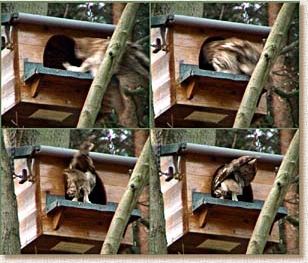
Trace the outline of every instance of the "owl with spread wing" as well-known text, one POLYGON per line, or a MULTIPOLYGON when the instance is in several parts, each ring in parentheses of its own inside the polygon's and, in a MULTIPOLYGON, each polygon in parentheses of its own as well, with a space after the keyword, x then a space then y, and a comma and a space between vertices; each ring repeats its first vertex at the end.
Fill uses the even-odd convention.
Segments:
POLYGON ((92 159, 88 153, 94 148, 94 144, 89 141, 85 141, 80 147, 78 152, 74 155, 68 169, 64 169, 64 173, 66 181, 66 196, 73 201, 81 201, 90 203, 93 199, 95 203, 105 205, 107 202, 107 197, 105 187, 101 179, 97 173, 92 159))
POLYGON ((95 170, 95 169, 92 158, 89 156, 89 152, 94 148, 94 144, 88 141, 86 141, 81 144, 81 145, 78 152, 75 153, 69 167, 71 169, 77 169, 83 172, 85 172, 89 171, 93 173, 95 170))
POLYGON ((238 195, 242 201, 253 202, 251 183, 254 179, 256 174, 256 158, 251 156, 242 156, 238 158, 233 160, 229 164, 225 164, 219 167, 216 171, 213 177, 212 184, 212 196, 219 198, 226 199, 230 199, 234 201, 239 201, 238 195))

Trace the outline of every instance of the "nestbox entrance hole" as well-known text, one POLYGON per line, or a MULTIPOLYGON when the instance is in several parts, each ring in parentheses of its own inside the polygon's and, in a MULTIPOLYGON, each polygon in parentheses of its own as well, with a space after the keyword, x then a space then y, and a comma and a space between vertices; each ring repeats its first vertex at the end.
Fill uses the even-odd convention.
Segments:
MULTIPOLYGON (((215 171, 212 176, 211 189, 211 196, 217 198, 221 198, 225 199, 232 200, 232 197, 231 192, 226 194, 224 197, 219 197, 220 194, 218 193, 214 194, 217 189, 218 188, 216 187, 221 188, 221 184, 215 186, 215 178, 216 174, 220 172, 221 170, 225 165, 221 165, 223 166, 219 166, 215 171)), ((247 202, 249 202, 250 203, 254 201, 253 192, 253 190, 251 184, 248 185, 243 187, 242 191, 242 195, 237 195, 238 201, 247 202)), ((234 173, 233 173, 228 176, 228 179, 233 180, 235 180, 234 175, 234 173)))
MULTIPOLYGON (((105 187, 100 176, 97 176, 96 181, 95 187, 94 187, 89 196, 89 199, 92 204, 97 204, 104 205, 107 203, 105 203, 106 201, 104 197, 107 196, 107 201, 108 199, 108 198, 105 187)), ((66 184, 66 180, 63 180, 64 184, 63 185, 64 187, 65 199, 70 200, 72 200, 72 198, 67 195, 66 192, 67 187, 66 184)), ((82 197, 77 201, 82 202, 83 202, 83 197, 82 197)), ((63 176, 64 178, 64 175, 63 176)))
POLYGON ((63 62, 68 62, 72 65, 76 66, 80 66, 82 62, 82 60, 77 58, 75 54, 75 43, 74 39, 70 37, 65 35, 58 34, 53 36, 48 40, 44 50, 43 59, 43 63, 44 67, 60 69, 65 69, 63 65, 63 62))
POLYGON ((204 50, 206 45, 211 42, 227 39, 225 37, 219 36, 215 36, 213 37, 208 37, 204 42, 201 47, 199 55, 199 68, 205 70, 215 71, 215 70, 211 63, 207 60, 206 55, 204 50))

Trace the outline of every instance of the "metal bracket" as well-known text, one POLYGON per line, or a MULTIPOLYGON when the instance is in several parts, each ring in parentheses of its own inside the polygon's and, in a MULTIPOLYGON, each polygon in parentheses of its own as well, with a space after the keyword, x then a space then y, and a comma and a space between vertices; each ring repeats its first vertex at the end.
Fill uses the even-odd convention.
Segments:
POLYGON ((187 147, 186 143, 181 143, 179 144, 174 144, 160 145, 160 157, 172 156, 173 164, 173 166, 169 166, 167 172, 160 172, 162 176, 163 175, 166 176, 165 181, 169 181, 173 179, 181 180, 182 178, 180 171, 179 165, 180 163, 180 159, 179 157, 187 147))
POLYGON ((150 45, 155 48, 153 51, 153 53, 157 53, 162 50, 163 51, 168 52, 169 50, 169 43, 168 45, 166 38, 167 40, 167 30, 168 30, 166 26, 165 25, 161 25, 163 26, 160 26, 160 38, 156 38, 155 43, 150 45))
POLYGON ((22 174, 18 175, 14 172, 15 177, 20 178, 20 179, 19 183, 22 184, 26 182, 27 181, 31 182, 35 182, 35 176, 33 170, 34 158, 35 152, 39 151, 40 150, 40 146, 36 145, 38 146, 29 146, 15 147, 14 150, 14 157, 13 155, 14 160, 17 159, 26 159, 27 167, 27 169, 22 169, 22 174))

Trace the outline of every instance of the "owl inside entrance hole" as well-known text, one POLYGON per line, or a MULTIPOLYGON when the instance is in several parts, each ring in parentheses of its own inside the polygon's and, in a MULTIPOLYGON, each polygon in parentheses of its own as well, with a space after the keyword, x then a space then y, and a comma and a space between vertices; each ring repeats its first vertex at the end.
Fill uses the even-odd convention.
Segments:
POLYGON ((238 74, 242 75, 251 76, 263 50, 263 43, 250 42, 250 41, 234 37, 225 38, 221 37, 210 37, 205 40, 202 46, 199 56, 199 65, 200 69, 210 70, 214 70, 220 72, 231 74, 238 74))
POLYGON ((238 158, 233 160, 229 163, 221 166, 216 170, 212 178, 211 191, 212 196, 223 199, 229 199, 235 201, 253 202, 253 192, 251 184, 256 175, 257 170, 256 167, 256 158, 249 156, 242 156, 238 158))
POLYGON ((204 42, 201 47, 199 55, 199 68, 205 70, 215 71, 215 69, 213 66, 212 62, 208 59, 208 55, 206 53, 206 48, 209 43, 225 39, 225 37, 217 36, 213 37, 206 38, 204 42))
POLYGON ((43 63, 44 67, 60 69, 65 69, 63 65, 63 62, 68 62, 72 65, 76 66, 80 66, 82 62, 82 60, 77 58, 75 54, 75 46, 76 44, 73 38, 69 37, 65 35, 58 34, 53 36, 48 40, 48 41, 45 47, 43 57, 43 63))

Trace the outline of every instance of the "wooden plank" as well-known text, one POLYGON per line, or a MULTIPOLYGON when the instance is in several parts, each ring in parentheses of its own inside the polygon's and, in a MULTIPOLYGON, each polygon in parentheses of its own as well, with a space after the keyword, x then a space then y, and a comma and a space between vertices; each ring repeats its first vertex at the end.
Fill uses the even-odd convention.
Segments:
POLYGON ((193 93, 196 86, 196 80, 193 80, 189 82, 186 87, 187 91, 187 97, 185 98, 190 99, 193 97, 193 93))
POLYGON ((75 109, 76 108, 70 108, 62 106, 47 105, 35 104, 35 102, 31 103, 19 102, 16 106, 8 110, 2 117, 2 126, 15 127, 18 125, 18 127, 36 128, 39 127, 44 128, 44 127, 48 128, 52 127, 53 128, 68 128, 75 127, 77 123, 79 116, 80 112, 79 108, 75 109), (46 119, 29 117, 36 113, 41 109, 54 112, 54 114, 61 113, 69 114, 69 116, 63 120, 57 120, 53 118, 46 119))
MULTIPOLYGON (((57 214, 58 211, 67 213, 75 213, 82 217, 92 217, 91 213, 99 214, 101 218, 104 217, 113 216, 117 208, 118 204, 109 202, 105 205, 101 205, 89 203, 77 202, 66 200, 63 196, 47 195, 46 198, 46 215, 55 215, 56 212, 56 217, 58 217, 57 214)), ((131 214, 129 221, 130 223, 138 219, 141 215, 139 210, 134 209, 131 214)))
POLYGON ((168 245, 172 244, 173 242, 183 236, 184 232, 183 212, 183 209, 181 209, 177 211, 170 217, 167 219, 166 217, 166 229, 167 241, 168 245))
POLYGON ((65 208, 61 209, 60 209, 54 213, 53 222, 53 229, 56 230, 59 228, 62 221, 65 208))
POLYGON ((78 72, 70 71, 63 69, 52 68, 46 67, 41 63, 39 63, 24 61, 24 79, 27 83, 29 80, 30 84, 33 78, 37 78, 39 77, 43 79, 56 78, 60 81, 64 81, 74 79, 72 80, 77 80, 80 82, 80 86, 84 86, 88 88, 88 85, 90 85, 93 79, 92 75, 90 73, 86 72, 78 72))
POLYGON ((29 214, 24 219, 19 221, 19 226, 20 236, 21 246, 22 248, 29 244, 30 243, 38 237, 40 232, 39 231, 38 219, 37 214, 36 212, 33 212, 29 214))
POLYGON ((160 57, 156 59, 157 60, 151 62, 151 66, 152 80, 153 89, 155 90, 157 86, 161 86, 158 84, 162 81, 159 81, 159 79, 164 79, 165 81, 171 78, 170 65, 170 54, 168 53, 158 56, 160 57))
MULTIPOLYGON (((5 113, 13 107, 14 107, 17 102, 17 100, 15 92, 15 87, 16 83, 15 82, 15 78, 13 78, 4 83, 2 83, 1 88, 1 113, 3 114, 5 113)), ((3 70, 2 71, 3 73, 3 70)))
POLYGON ((1 110, 2 114, 14 106, 16 102, 15 83, 14 58, 15 55, 13 51, 6 49, 1 52, 1 66, 3 70, 1 72, 1 87, 2 85, 1 94, 1 110))
POLYGON ((195 35, 199 35, 203 36, 205 41, 206 36, 207 37, 218 37, 216 36, 228 38, 231 37, 235 37, 247 40, 249 41, 262 43, 264 38, 264 37, 253 33, 253 31, 251 34, 247 34, 247 32, 243 33, 239 32, 226 31, 222 30, 217 31, 217 30, 205 27, 201 28, 192 28, 185 26, 175 26, 175 31, 180 35, 190 34, 190 32, 195 35))
MULTIPOLYGON (((175 27, 174 30, 174 45, 177 46, 182 46, 186 48, 198 49, 200 50, 202 45, 204 41, 208 36, 208 34, 206 34, 200 31, 200 29, 193 28, 189 27, 184 28, 182 27, 175 27)), ((199 52, 198 55, 199 57, 199 52)))
MULTIPOLYGON (((203 109, 211 108, 217 112, 220 110, 225 110, 230 113, 236 113, 240 105, 244 91, 230 86, 206 86, 206 88, 201 87, 200 84, 197 87, 195 94, 190 100, 187 100, 186 95, 186 89, 182 87, 177 88, 176 100, 179 105, 185 105, 190 106, 199 107, 203 109)), ((263 108, 257 108, 255 113, 262 114, 266 114, 263 108)))
POLYGON ((174 100, 175 100, 172 96, 170 91, 171 87, 171 83, 170 80, 166 80, 166 82, 161 82, 161 86, 154 91, 153 95, 154 109, 155 117, 157 117, 167 110, 174 104, 174 100))
MULTIPOLYGON (((40 157, 41 167, 41 180, 42 202, 46 202, 44 200, 45 197, 43 193, 48 192, 46 193, 57 195, 63 195, 64 197, 65 185, 63 173, 63 170, 68 167, 70 160, 67 160, 58 158, 44 157, 40 157)), ((119 202, 122 196, 126 189, 129 178, 128 173, 122 173, 129 170, 127 167, 116 166, 118 167, 113 166, 107 167, 105 164, 101 165, 98 163, 94 163, 96 167, 98 175, 100 176, 105 186, 107 194, 108 201, 113 202, 119 202)))
POLYGON ((222 214, 212 211, 208 217, 207 223, 204 228, 199 228, 199 216, 195 215, 191 216, 189 222, 189 226, 190 232, 195 233, 201 233, 209 235, 223 236, 236 237, 238 238, 249 239, 253 230, 256 220, 254 217, 250 217, 248 213, 246 217, 239 217, 235 214, 227 215, 222 214))
POLYGON ((52 36, 53 35, 60 34, 69 36, 74 37, 84 37, 103 38, 108 38, 111 36, 104 33, 98 31, 94 32, 90 32, 82 30, 83 29, 77 30, 72 30, 71 28, 53 27, 46 27, 45 25, 41 25, 37 24, 33 25, 24 23, 22 24, 18 24, 18 28, 21 32, 25 32, 28 34, 32 34, 35 36, 37 33, 42 35, 44 37, 48 35, 52 36))
POLYGON ((199 224, 202 229, 206 224, 207 222, 207 218, 209 211, 208 209, 205 209, 199 213, 199 224))
POLYGON ((174 59, 173 64, 174 62, 175 75, 175 79, 178 79, 179 71, 179 65, 180 63, 191 64, 198 66, 199 64, 199 54, 200 50, 197 48, 184 47, 180 46, 175 46, 174 49, 174 59))

